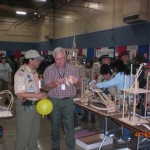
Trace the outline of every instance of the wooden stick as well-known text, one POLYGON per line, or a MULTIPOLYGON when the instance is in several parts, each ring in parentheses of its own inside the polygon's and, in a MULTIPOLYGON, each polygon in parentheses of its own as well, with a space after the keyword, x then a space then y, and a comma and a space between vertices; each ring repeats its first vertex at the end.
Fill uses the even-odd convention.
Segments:
MULTIPOLYGON (((124 118, 124 114, 125 108, 124 109, 125 105, 125 91, 124 92, 123 99, 123 109, 122 118, 124 118)), ((124 91, 125 89, 126 87, 126 76, 125 74, 124 80, 124 91)))
POLYGON ((130 77, 130 87, 131 89, 132 81, 132 76, 133 64, 131 64, 131 68, 130 77))

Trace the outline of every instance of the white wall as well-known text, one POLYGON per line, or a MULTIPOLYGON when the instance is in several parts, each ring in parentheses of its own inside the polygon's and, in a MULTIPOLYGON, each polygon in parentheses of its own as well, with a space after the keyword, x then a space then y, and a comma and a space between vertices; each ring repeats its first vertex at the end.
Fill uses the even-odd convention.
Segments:
MULTIPOLYGON (((100 3, 101 7, 101 9, 99 10, 94 10, 86 8, 72 8, 76 10, 76 13, 74 13, 70 12, 70 17, 69 15, 67 19, 65 17, 60 19, 56 19, 55 38, 77 35, 87 33, 93 32, 110 29, 122 26, 126 26, 127 24, 123 22, 123 16, 124 0, 101 0, 102 3, 100 3)), ((147 8, 145 8, 148 12, 148 20, 150 20, 150 1, 145 0, 143 1, 148 2, 147 8)), ((136 0, 139 1, 144 2, 141 0, 136 0)), ((132 6, 130 7, 134 7, 136 6, 132 6)))
POLYGON ((122 22, 123 6, 123 0, 107 0, 107 1, 101 4, 101 10, 94 10, 86 8, 86 9, 79 10, 78 13, 74 14, 75 15, 70 15, 70 20, 68 16, 67 20, 65 17, 60 19, 57 19, 56 22, 55 38, 57 38, 75 35, 87 33, 104 30, 114 28, 119 26, 126 25, 122 22))
POLYGON ((38 29, 38 42, 44 41, 54 38, 54 22, 53 17, 51 20, 49 17, 45 17, 43 21, 43 22, 38 25, 39 26, 38 29))
POLYGON ((46 38, 49 38, 53 36, 53 20, 49 20, 46 16, 42 21, 38 22, 32 21, 24 21, 24 18, 21 18, 20 20, 16 18, 1 18, 0 21, 0 41, 5 41, 22 42, 39 42, 49 40, 46 38))
POLYGON ((17 20, 19 19, 11 18, 1 18, 0 21, 0 41, 5 41, 22 42, 37 42, 37 37, 38 29, 37 25, 32 23, 32 24, 22 21, 17 20))

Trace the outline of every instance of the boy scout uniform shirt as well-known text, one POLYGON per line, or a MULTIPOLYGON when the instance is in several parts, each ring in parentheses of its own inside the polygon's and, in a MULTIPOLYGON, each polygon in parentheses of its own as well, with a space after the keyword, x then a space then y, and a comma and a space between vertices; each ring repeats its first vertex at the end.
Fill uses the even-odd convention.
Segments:
MULTIPOLYGON (((39 82, 38 75, 35 70, 31 70, 27 65, 22 65, 18 70, 15 75, 14 82, 14 87, 15 93, 29 92, 30 93, 39 93, 40 89, 39 91, 39 82)), ((38 100, 35 98, 28 98, 26 99, 33 100, 38 100)))

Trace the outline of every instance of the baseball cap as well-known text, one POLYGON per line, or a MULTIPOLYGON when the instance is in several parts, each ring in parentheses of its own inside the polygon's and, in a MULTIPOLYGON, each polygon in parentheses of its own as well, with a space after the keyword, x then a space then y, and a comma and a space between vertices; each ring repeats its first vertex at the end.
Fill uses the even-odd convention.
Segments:
POLYGON ((104 54, 106 55, 101 55, 99 58, 99 62, 103 61, 101 60, 105 58, 110 58, 108 54, 104 54))
POLYGON ((6 58, 6 56, 7 55, 3 54, 2 53, 1 58, 6 58))
POLYGON ((33 50, 28 50, 25 54, 25 59, 35 58, 33 59, 41 61, 44 60, 44 57, 41 56, 38 52, 39 51, 33 50))
POLYGON ((0 62, 2 59, 6 59, 6 55, 4 54, 0 54, 0 62))

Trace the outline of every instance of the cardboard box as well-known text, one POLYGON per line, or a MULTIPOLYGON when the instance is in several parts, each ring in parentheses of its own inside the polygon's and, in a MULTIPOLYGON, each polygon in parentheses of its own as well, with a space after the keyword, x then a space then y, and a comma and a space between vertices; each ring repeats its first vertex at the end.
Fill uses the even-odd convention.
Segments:
MULTIPOLYGON (((76 144, 86 150, 89 150, 94 149, 99 147, 101 143, 104 136, 104 134, 92 134, 90 135, 81 137, 77 137, 76 140, 76 144)), ((106 137, 106 138, 102 146, 111 144, 113 143, 113 139, 109 137, 106 137)))

